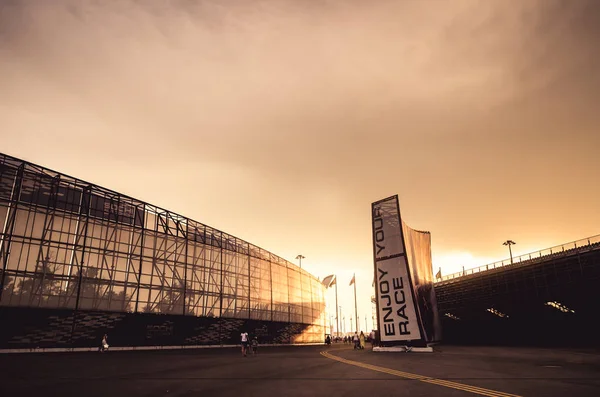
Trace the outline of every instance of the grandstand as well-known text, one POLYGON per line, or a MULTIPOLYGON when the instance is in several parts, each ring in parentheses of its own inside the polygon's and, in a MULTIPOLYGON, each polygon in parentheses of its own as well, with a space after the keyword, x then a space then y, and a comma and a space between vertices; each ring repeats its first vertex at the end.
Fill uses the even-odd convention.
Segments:
POLYGON ((448 343, 554 345, 589 345, 597 342, 590 327, 594 322, 598 297, 596 292, 600 278, 600 235, 514 258, 512 262, 507 260, 445 276, 435 284, 435 288, 443 324, 444 341, 448 343))

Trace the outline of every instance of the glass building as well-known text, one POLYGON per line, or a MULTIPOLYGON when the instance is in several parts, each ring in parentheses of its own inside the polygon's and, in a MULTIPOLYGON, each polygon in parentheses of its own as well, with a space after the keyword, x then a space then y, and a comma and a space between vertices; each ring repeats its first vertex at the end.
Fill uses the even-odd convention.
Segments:
POLYGON ((322 342, 325 331, 325 289, 317 278, 282 258, 240 239, 190 219, 141 201, 0 153, 0 316, 11 319, 11 330, 0 331, 0 347, 23 346, 34 343, 46 346, 87 345, 108 327, 118 341, 121 332, 123 344, 215 344, 234 343, 240 329, 260 334, 264 342, 285 343, 322 342), (88 322, 84 327, 97 329, 86 338, 78 338, 77 330, 82 328, 79 318, 116 318, 116 322, 103 326, 88 322), (66 335, 49 339, 41 337, 31 342, 32 328, 43 329, 46 336, 58 332, 54 325, 56 316, 67 319, 59 322, 66 335), (161 338, 150 337, 158 327, 161 338), (203 332, 213 332, 204 338, 198 336, 203 332), (67 329, 72 320, 70 335, 67 329))

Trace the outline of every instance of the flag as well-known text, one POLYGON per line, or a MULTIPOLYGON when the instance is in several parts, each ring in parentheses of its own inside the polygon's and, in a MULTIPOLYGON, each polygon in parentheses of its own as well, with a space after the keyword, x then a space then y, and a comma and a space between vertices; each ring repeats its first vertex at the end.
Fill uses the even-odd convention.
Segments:
POLYGON ((353 277, 349 285, 351 286, 352 285, 355 283, 355 275, 353 275, 353 277))
POLYGON ((335 282, 334 279, 335 276, 334 275, 330 275, 326 277, 325 277, 323 281, 322 282, 323 285, 327 288, 331 287, 335 282))
POLYGON ((330 283, 329 287, 331 287, 335 285, 337 280, 337 277, 334 277, 332 282, 330 283))
POLYGON ((439 270, 436 274, 436 279, 440 279, 442 278, 441 269, 440 267, 439 270))
POLYGON ((331 282, 333 279, 334 275, 329 275, 323 279, 322 284, 327 288, 329 287, 331 282))

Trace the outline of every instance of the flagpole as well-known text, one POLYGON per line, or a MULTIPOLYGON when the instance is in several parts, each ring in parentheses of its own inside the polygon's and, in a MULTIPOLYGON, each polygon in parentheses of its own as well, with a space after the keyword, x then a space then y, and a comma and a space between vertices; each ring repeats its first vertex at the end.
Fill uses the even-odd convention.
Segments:
POLYGON ((355 312, 356 328, 356 332, 358 332, 358 324, 357 307, 357 301, 356 290, 356 286, 355 273, 353 277, 354 281, 354 289, 355 307, 355 312))
POLYGON ((338 338, 340 334, 339 324, 338 307, 338 296, 337 279, 337 275, 335 278, 335 286, 336 304, 336 327, 338 338))

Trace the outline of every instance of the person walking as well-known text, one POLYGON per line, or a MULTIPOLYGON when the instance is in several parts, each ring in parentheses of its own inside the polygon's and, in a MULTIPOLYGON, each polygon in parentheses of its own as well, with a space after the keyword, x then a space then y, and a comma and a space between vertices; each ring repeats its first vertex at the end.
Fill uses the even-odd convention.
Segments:
POLYGON ((100 352, 104 352, 104 351, 108 350, 109 346, 107 342, 108 337, 107 334, 104 334, 101 341, 101 346, 100 344, 99 350, 100 352))
POLYGON ((359 337, 359 341, 360 349, 363 350, 364 350, 365 346, 365 336, 362 330, 359 337))
POLYGON ((354 350, 358 349, 359 347, 359 338, 357 332, 355 332, 354 337, 353 335, 352 341, 354 345, 354 350))
POLYGON ((252 351, 253 355, 257 354, 258 342, 258 340, 256 336, 252 339, 251 343, 252 351))
POLYGON ((248 334, 247 332, 243 332, 241 333, 241 337, 242 353, 245 358, 247 354, 248 344, 248 334))

